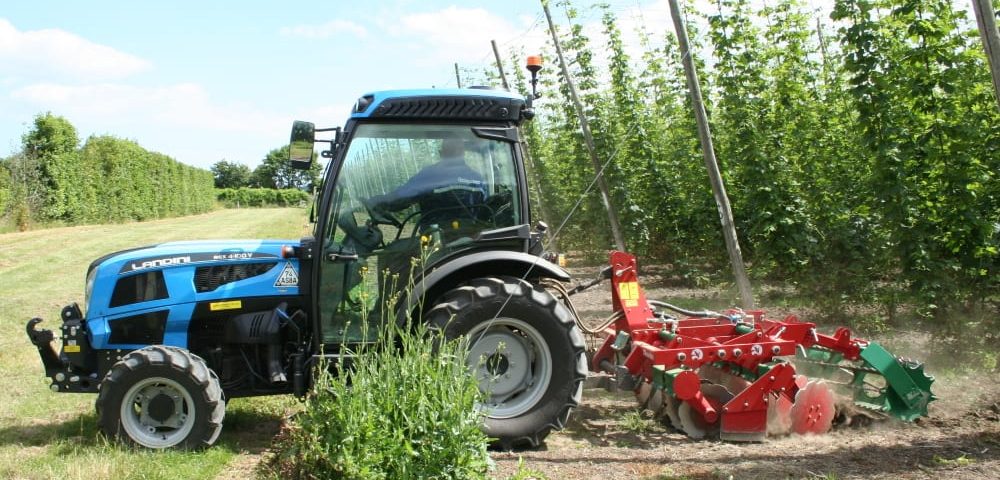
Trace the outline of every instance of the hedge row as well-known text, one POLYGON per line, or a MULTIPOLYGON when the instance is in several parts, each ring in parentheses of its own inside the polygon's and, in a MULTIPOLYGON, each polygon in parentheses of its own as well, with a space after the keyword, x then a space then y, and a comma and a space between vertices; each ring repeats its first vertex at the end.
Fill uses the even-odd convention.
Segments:
POLYGON ((228 208, 275 206, 281 207, 296 206, 305 206, 309 200, 309 194, 299 189, 273 189, 240 187, 236 189, 229 188, 223 189, 216 189, 218 200, 228 208))
POLYGON ((75 128, 66 119, 50 114, 35 117, 34 128, 24 135, 22 151, 0 161, 0 215, 11 212, 20 228, 25 228, 33 220, 64 222, 72 224, 114 222, 150 219, 201 213, 215 208, 214 181, 211 172, 183 164, 163 154, 148 151, 133 141, 107 136, 90 136, 80 148, 75 128))
POLYGON ((183 164, 163 154, 147 151, 134 142, 107 136, 89 138, 76 158, 68 158, 66 162, 50 162, 50 176, 56 188, 51 190, 43 213, 50 218, 58 218, 76 222, 140 220, 195 214, 211 210, 214 206, 214 179, 211 172, 183 164))

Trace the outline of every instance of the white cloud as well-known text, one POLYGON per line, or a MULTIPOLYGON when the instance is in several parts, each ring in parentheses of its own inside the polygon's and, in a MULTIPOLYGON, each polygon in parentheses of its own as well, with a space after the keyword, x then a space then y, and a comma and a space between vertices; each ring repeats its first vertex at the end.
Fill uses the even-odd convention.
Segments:
POLYGON ((94 80, 121 78, 150 68, 150 62, 133 55, 119 51, 110 47, 92 42, 72 33, 57 29, 47 29, 28 31, 20 31, 6 19, 0 18, 0 75, 35 77, 41 74, 68 75, 77 79, 94 80))
POLYGON ((478 62, 493 56, 489 40, 498 40, 510 37, 511 33, 519 31, 505 19, 482 8, 463 8, 451 6, 439 11, 426 13, 417 13, 403 16, 396 22, 382 26, 391 33, 398 36, 413 37, 411 48, 418 49, 430 57, 431 61, 447 60, 461 62, 478 62))
POLYGON ((368 34, 367 29, 360 25, 346 20, 337 19, 318 25, 298 25, 290 27, 282 27, 280 30, 281 35, 302 37, 312 39, 324 39, 342 33, 350 34, 358 38, 366 38, 368 34))
POLYGON ((11 94, 12 99, 33 103, 50 110, 94 118, 132 118, 147 122, 152 121, 162 126, 177 126, 194 127, 218 131, 257 133, 271 132, 280 122, 249 107, 237 105, 215 105, 204 88, 196 84, 188 83, 156 87, 144 87, 117 84, 69 85, 43 83, 31 85, 14 90, 11 94))
POLYGON ((77 126, 82 136, 107 133, 135 140, 145 148, 164 153, 184 162, 205 168, 222 157, 253 164, 263 157, 263 153, 287 141, 287 134, 292 118, 280 115, 273 115, 246 104, 218 104, 201 85, 190 83, 148 87, 109 83, 82 85, 70 85, 50 83, 38 83, 15 89, 9 94, 6 103, 32 111, 51 111, 66 117, 77 126))

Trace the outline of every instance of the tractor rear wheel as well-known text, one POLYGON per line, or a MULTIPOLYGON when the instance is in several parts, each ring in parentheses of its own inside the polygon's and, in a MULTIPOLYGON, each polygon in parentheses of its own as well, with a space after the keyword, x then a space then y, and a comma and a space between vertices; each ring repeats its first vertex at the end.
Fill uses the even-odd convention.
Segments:
POLYGON ((470 340, 468 363, 488 397, 483 407, 486 415, 485 433, 496 440, 494 446, 504 450, 519 447, 536 448, 551 431, 563 428, 572 409, 579 404, 587 369, 584 340, 569 309, 541 287, 517 278, 504 277, 476 279, 443 295, 437 304, 429 310, 427 318, 432 326, 442 329, 449 338, 467 335, 470 340))
POLYGON ((96 405, 99 427, 108 437, 147 448, 160 449, 177 447, 187 449, 207 447, 215 442, 221 430, 225 404, 218 378, 201 358, 184 349, 166 346, 150 346, 130 353, 114 365, 100 384, 96 405))

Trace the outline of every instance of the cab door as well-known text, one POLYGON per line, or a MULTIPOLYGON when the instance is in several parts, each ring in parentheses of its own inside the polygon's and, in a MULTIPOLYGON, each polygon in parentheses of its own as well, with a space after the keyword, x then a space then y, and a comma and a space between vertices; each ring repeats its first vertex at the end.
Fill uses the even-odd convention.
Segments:
POLYGON ((523 224, 522 201, 512 143, 479 137, 469 125, 363 123, 356 125, 332 189, 324 230, 317 240, 319 247, 317 300, 323 344, 370 342, 379 326, 393 315, 392 300, 427 268, 437 261, 462 250, 475 248, 475 238, 482 231, 523 224), (439 169, 444 150, 457 141, 463 145, 460 169, 439 169), (465 172, 440 178, 427 174, 437 168, 443 172, 465 172), (478 191, 476 195, 466 195, 473 184, 478 191))

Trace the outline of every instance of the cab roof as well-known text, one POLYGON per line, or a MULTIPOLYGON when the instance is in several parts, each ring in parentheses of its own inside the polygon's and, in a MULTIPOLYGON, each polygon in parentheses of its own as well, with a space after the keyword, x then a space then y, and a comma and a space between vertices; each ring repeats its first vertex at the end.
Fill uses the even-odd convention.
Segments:
POLYGON ((525 105, 525 99, 519 95, 505 91, 482 88, 466 88, 464 89, 425 89, 380 91, 368 93, 360 97, 352 110, 351 119, 402 119, 425 120, 466 120, 512 122, 519 123, 523 117, 522 112, 525 105))

